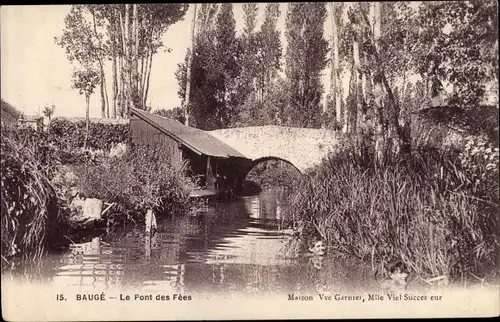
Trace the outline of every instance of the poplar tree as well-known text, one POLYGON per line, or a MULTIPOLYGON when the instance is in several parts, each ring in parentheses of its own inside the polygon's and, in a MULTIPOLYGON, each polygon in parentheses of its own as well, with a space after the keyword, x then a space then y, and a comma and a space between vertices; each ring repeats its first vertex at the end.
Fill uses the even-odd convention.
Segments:
POLYGON ((323 27, 326 17, 325 3, 289 3, 286 20, 286 36, 288 43, 286 54, 286 66, 285 71, 288 84, 289 98, 287 109, 288 124, 293 126, 308 127, 318 127, 321 123, 320 119, 322 114, 321 98, 323 93, 323 89, 321 81, 321 73, 327 64, 326 55, 328 51, 328 44, 323 35, 323 27))

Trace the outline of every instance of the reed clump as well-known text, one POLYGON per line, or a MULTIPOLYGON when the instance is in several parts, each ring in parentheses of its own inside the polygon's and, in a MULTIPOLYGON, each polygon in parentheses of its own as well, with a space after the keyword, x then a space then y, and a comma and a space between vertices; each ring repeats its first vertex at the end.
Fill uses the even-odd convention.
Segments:
POLYGON ((498 149, 478 139, 470 139, 467 147, 462 151, 441 151, 421 147, 382 167, 373 167, 373 150, 360 159, 355 146, 346 143, 339 152, 324 160, 321 165, 309 172, 296 190, 291 202, 290 212, 294 221, 300 224, 300 237, 304 240, 320 234, 327 242, 330 248, 338 252, 354 255, 371 263, 373 270, 380 271, 390 260, 401 259, 413 273, 424 278, 445 275, 451 280, 465 281, 470 278, 483 279, 497 275, 498 245, 498 149))
POLYGON ((191 203, 189 197, 190 191, 195 188, 187 174, 187 164, 178 164, 170 160, 170 156, 167 151, 144 145, 136 145, 120 157, 110 157, 93 166, 74 167, 78 180, 77 184, 82 194, 88 198, 97 198, 109 203, 115 203, 107 217, 108 222, 112 225, 127 225, 142 222, 147 209, 152 209, 158 214, 185 214, 190 211, 191 203))
POLYGON ((2 235, 1 242, 2 268, 15 257, 21 257, 26 260, 34 260, 40 258, 50 245, 55 245, 60 237, 60 231, 67 227, 67 217, 60 205, 62 202, 50 180, 53 174, 53 167, 47 161, 46 152, 38 137, 39 133, 33 130, 22 130, 14 128, 2 128, 1 135, 1 226, 2 235))

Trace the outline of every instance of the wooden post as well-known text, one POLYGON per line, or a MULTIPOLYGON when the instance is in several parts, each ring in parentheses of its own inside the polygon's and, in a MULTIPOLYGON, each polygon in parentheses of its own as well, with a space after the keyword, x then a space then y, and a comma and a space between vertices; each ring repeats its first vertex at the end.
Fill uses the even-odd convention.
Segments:
POLYGON ((157 224, 155 215, 152 209, 148 209, 146 215, 146 233, 150 233, 153 229, 156 230, 157 230, 157 224))
POLYGON ((211 161, 210 156, 207 156, 207 160, 206 179, 206 188, 210 190, 214 190, 215 189, 214 180, 215 182, 211 165, 211 161))

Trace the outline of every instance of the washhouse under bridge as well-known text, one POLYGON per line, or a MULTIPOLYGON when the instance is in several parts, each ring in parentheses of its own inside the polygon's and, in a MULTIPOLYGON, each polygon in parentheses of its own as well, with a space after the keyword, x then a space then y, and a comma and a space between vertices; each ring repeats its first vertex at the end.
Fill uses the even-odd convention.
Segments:
POLYGON ((146 144, 168 150, 172 161, 181 163, 187 161, 193 176, 199 178, 199 184, 209 191, 215 191, 219 189, 228 188, 234 189, 236 193, 241 191, 245 177, 259 163, 271 160, 279 160, 289 164, 302 173, 309 168, 318 164, 328 153, 333 151, 338 142, 339 136, 338 132, 325 129, 300 128, 277 126, 265 126, 233 128, 210 131, 206 131, 184 125, 180 122, 141 110, 131 108, 130 113, 130 134, 132 142, 146 144))

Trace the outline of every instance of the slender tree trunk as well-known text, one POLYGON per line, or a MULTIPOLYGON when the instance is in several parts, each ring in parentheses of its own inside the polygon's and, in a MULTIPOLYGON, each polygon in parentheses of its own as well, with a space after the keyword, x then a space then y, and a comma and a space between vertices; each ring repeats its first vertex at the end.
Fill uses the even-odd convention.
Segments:
MULTIPOLYGON (((383 90, 381 77, 379 68, 375 68, 374 83, 374 119, 375 151, 375 163, 381 166, 384 162, 385 143, 383 129, 383 115, 382 111, 383 107, 383 90)), ((374 27, 373 31, 374 35, 375 48, 380 48, 381 24, 381 2, 375 2, 374 15, 374 27)))
POLYGON ((84 143, 84 150, 86 150, 87 146, 88 139, 89 133, 89 105, 90 95, 86 95, 85 97, 86 101, 86 127, 84 143))
POLYGON ((130 101, 130 96, 129 94, 130 90, 129 86, 130 82, 130 70, 129 47, 129 8, 130 4, 125 4, 125 19, 123 19, 120 12, 120 18, 122 31, 123 47, 124 56, 123 63, 122 73, 123 77, 123 93, 122 91, 123 99, 123 110, 122 112, 124 117, 128 117, 128 109, 130 101))
MULTIPOLYGON (((365 87, 365 100, 367 109, 368 109, 372 106, 373 102, 373 91, 372 76, 368 68, 367 68, 364 74, 365 75, 364 79, 365 83, 364 89, 365 87)), ((363 58, 364 58, 365 66, 370 66, 369 57, 367 53, 364 53, 363 58)))
POLYGON ((356 23, 353 27, 354 31, 353 42, 353 56, 355 76, 355 86, 356 108, 356 117, 355 124, 356 122, 355 131, 359 131, 362 127, 362 123, 364 122, 363 103, 362 86, 361 65, 360 61, 359 38, 359 29, 356 23))
POLYGON ((335 88, 334 89, 334 95, 335 95, 333 99, 335 103, 336 117, 337 123, 340 125, 342 121, 342 99, 341 94, 339 89, 342 85, 340 78, 340 61, 339 50, 340 46, 339 35, 341 11, 338 4, 334 3, 331 3, 333 11, 333 31, 334 53, 334 59, 333 63, 335 88))
POLYGON ((342 130, 343 133, 350 133, 354 131, 353 126, 355 123, 353 124, 352 119, 354 118, 354 114, 355 110, 353 110, 351 105, 349 101, 349 97, 352 97, 353 93, 354 94, 355 89, 353 85, 354 79, 355 77, 354 64, 351 64, 350 75, 348 91, 348 96, 347 94, 348 99, 345 106, 344 111, 344 122, 342 130))
POLYGON ((125 83, 124 63, 124 59, 123 55, 119 55, 119 76, 120 74, 119 83, 119 91, 118 95, 119 101, 119 113, 121 117, 124 117, 125 103, 125 94, 124 96, 125 87, 124 89, 125 83))
POLYGON ((126 70, 127 72, 126 77, 127 87, 126 92, 128 105, 127 106, 127 116, 130 107, 134 107, 133 104, 133 90, 132 75, 133 71, 132 62, 132 48, 131 29, 130 4, 125 4, 126 9, 125 18, 125 23, 126 45, 126 70))
POLYGON ((139 86, 138 55, 139 44, 138 25, 138 5, 133 3, 133 35, 134 43, 132 44, 133 48, 133 56, 132 60, 133 72, 133 87, 132 85, 134 107, 139 108, 143 108, 141 103, 140 98, 138 91, 139 86))
POLYGON ((146 108, 147 104, 147 100, 149 89, 150 76, 151 74, 152 64, 153 54, 151 49, 150 48, 149 61, 149 66, 147 74, 145 91, 144 98, 144 105, 146 108))
MULTIPOLYGON (((336 99, 336 85, 337 87, 336 78, 335 53, 335 49, 337 42, 335 38, 336 29, 335 18, 335 13, 334 2, 329 3, 331 14, 332 31, 331 46, 331 57, 330 61, 331 65, 330 82, 330 96, 334 106, 334 110, 336 111, 335 105, 336 99)), ((327 109, 326 103, 325 106, 324 111, 326 113, 327 109)), ((337 119, 338 121, 338 114, 337 119)))
POLYGON ((193 57, 195 53, 195 49, 194 46, 195 42, 194 38, 196 19, 196 13, 197 5, 198 4, 194 3, 194 10, 193 17, 191 25, 191 30, 190 37, 191 45, 190 54, 188 58, 187 66, 186 79, 186 86, 184 102, 184 109, 185 125, 189 127, 189 113, 190 99, 191 77, 191 73, 193 57))
MULTIPOLYGON (((109 103, 107 95, 106 83, 102 55, 99 51, 94 54, 99 64, 101 73, 100 89, 101 99, 101 114, 104 119, 106 116, 106 110, 109 118, 109 103)), ((102 44, 98 35, 95 14, 93 9, 89 9, 92 16, 93 22, 93 27, 94 35, 99 42, 101 48, 102 48, 102 44)), ((90 8, 92 7, 87 7, 90 8)))
POLYGON ((145 66, 142 78, 142 83, 141 88, 142 86, 142 94, 141 99, 142 97, 143 106, 146 106, 146 95, 147 97, 146 90, 146 85, 147 77, 149 66, 149 58, 150 52, 149 54, 149 49, 146 49, 146 55, 144 59, 145 66))
POLYGON ((102 69, 101 71, 100 78, 100 86, 101 104, 101 117, 104 118, 106 117, 106 108, 104 92, 104 79, 103 81, 104 73, 102 69))
POLYGON ((144 89, 143 85, 144 81, 144 62, 145 60, 143 55, 140 60, 140 69, 138 81, 138 85, 139 87, 138 92, 138 96, 142 105, 145 106, 143 105, 144 89))
POLYGON ((104 67, 102 67, 102 81, 104 92, 104 97, 105 107, 106 117, 109 118, 109 101, 107 89, 107 85, 105 76, 104 71, 104 67))
POLYGON ((117 71, 117 61, 116 52, 113 52, 112 65, 113 80, 112 89, 113 94, 112 99, 112 117, 115 118, 117 117, 117 100, 118 92, 117 71))

